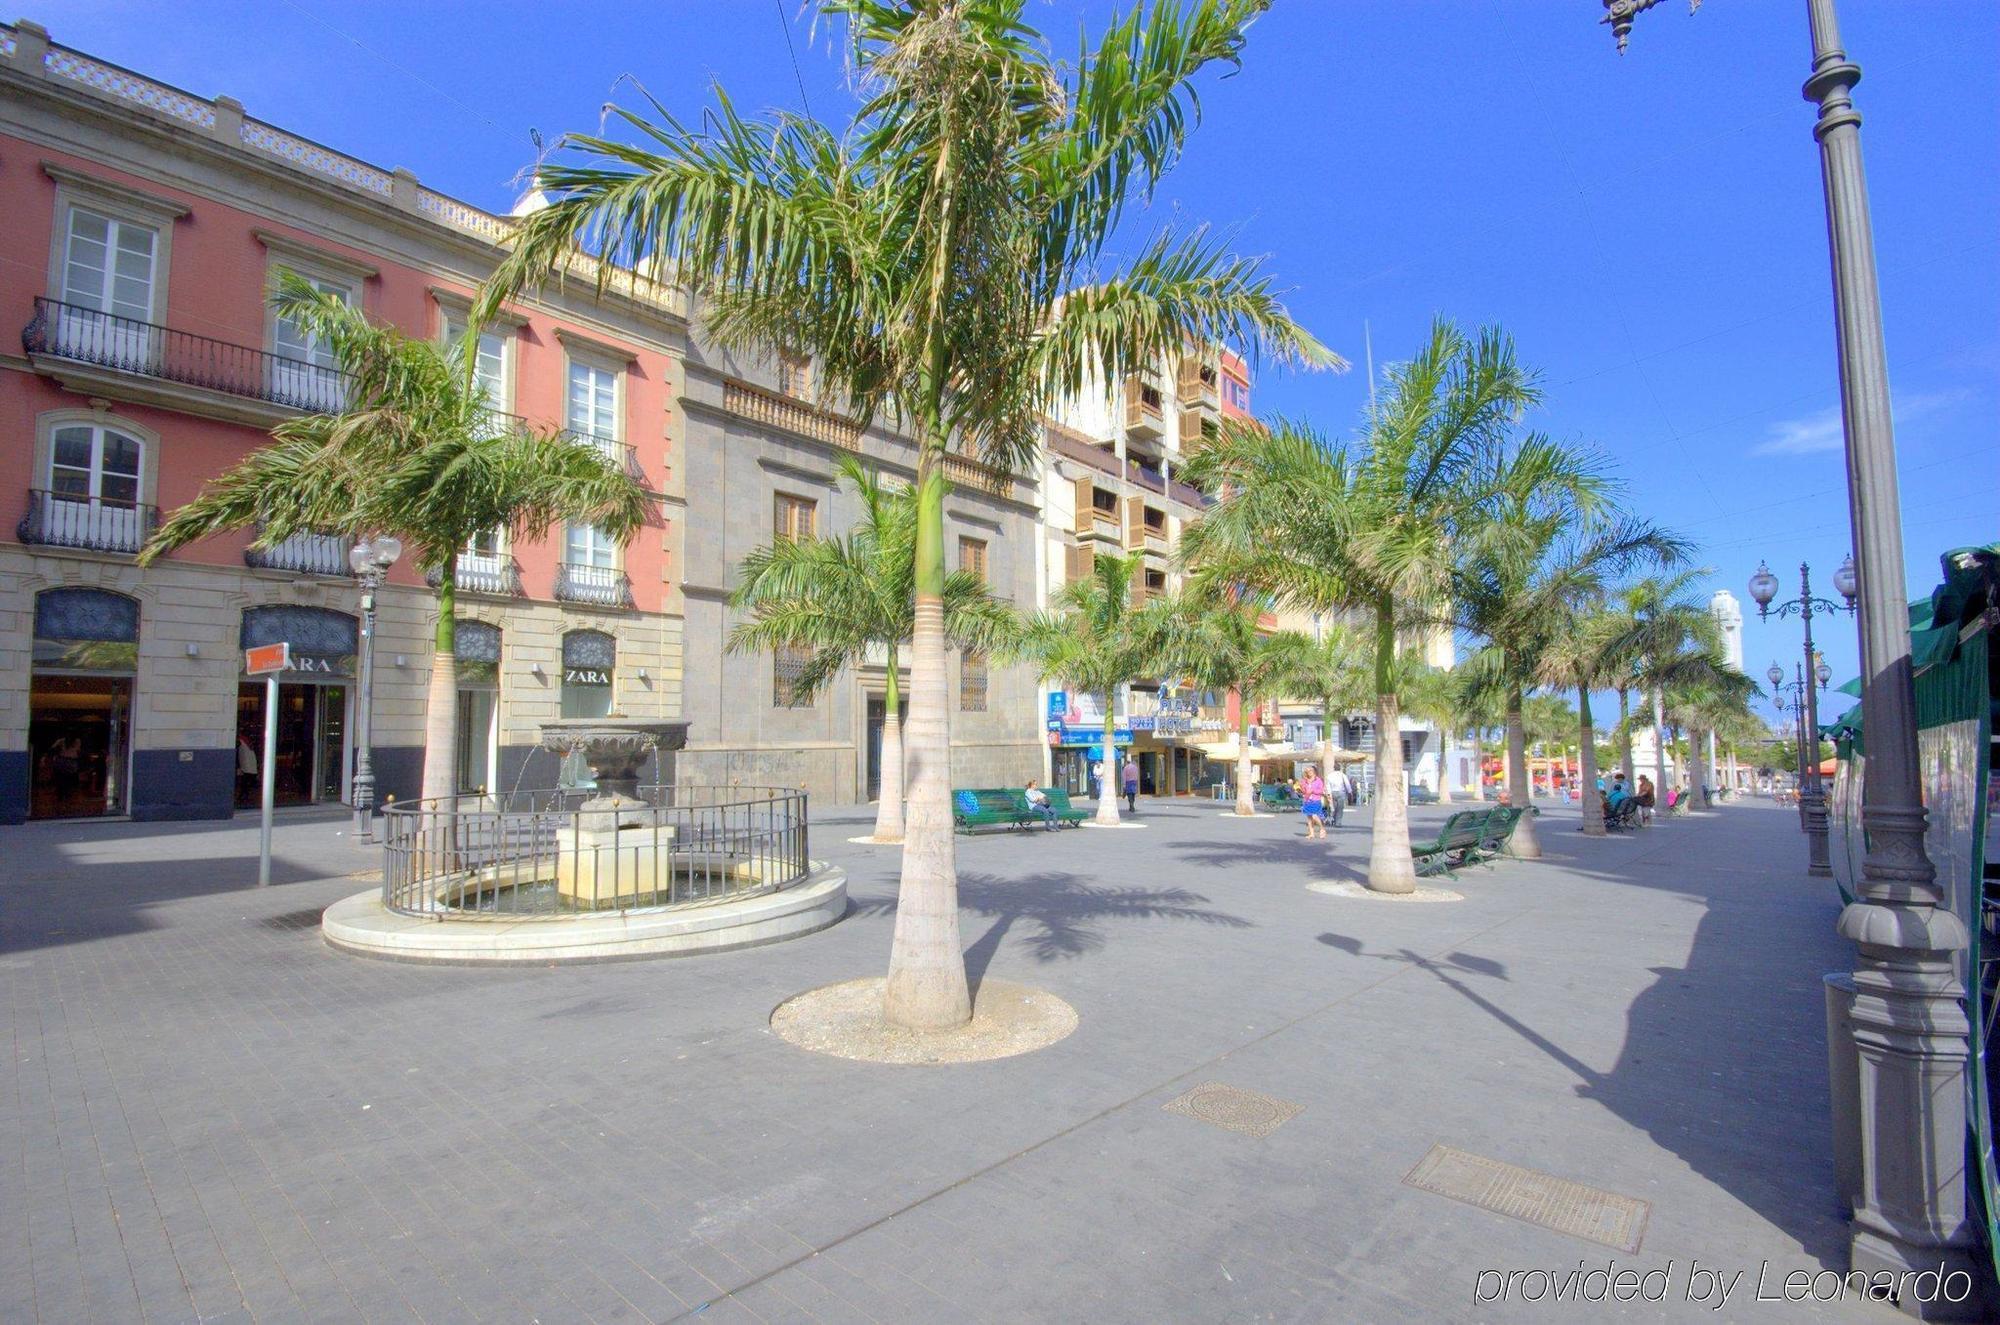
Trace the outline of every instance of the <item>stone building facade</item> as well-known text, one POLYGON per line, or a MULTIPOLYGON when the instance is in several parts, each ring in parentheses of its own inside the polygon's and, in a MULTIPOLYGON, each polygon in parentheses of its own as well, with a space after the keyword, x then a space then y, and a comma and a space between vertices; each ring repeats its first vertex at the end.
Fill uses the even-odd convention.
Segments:
MULTIPOLYGON (((297 271, 413 337, 461 334, 470 297, 498 259, 513 223, 426 188, 408 170, 384 170, 254 119, 229 98, 203 99, 59 46, 26 21, 0 32, 0 322, 24 328, 18 346, 0 345, 0 426, 14 443, 0 452, 0 819, 122 813, 138 819, 223 817, 248 800, 264 721, 278 723, 282 801, 345 800, 353 771, 359 595, 341 540, 312 536, 258 551, 247 534, 205 540, 141 569, 133 554, 160 519, 300 411, 337 408, 343 388, 328 354, 270 314, 267 295, 278 270, 297 271), (285 638, 298 646, 274 716, 241 672, 243 646, 285 638)), ((848 513, 828 481, 835 451, 861 450, 893 472, 908 469, 908 444, 825 413, 784 391, 796 376, 778 361, 726 363, 704 349, 680 295, 622 282, 600 297, 582 280, 519 300, 481 337, 480 376, 498 410, 606 450, 654 494, 654 518, 622 547, 575 528, 532 543, 497 532, 460 555, 459 782, 464 792, 544 789, 567 775, 537 741, 542 720, 614 712, 690 720, 692 749, 681 780, 775 781, 846 801, 866 793, 871 760, 867 670, 807 711, 775 704, 771 659, 726 654, 723 598, 741 555, 770 536, 775 493, 815 502, 821 530, 835 533, 848 513)), ((380 792, 404 799, 417 793, 435 594, 404 558, 378 596, 372 745, 380 792)), ((969 777, 1020 777, 1038 741, 1020 675, 992 669, 985 708, 953 714, 969 777)), ((1003 592, 1028 594, 1013 550, 1032 548, 1029 497, 964 463, 952 523, 978 542, 1003 592)))

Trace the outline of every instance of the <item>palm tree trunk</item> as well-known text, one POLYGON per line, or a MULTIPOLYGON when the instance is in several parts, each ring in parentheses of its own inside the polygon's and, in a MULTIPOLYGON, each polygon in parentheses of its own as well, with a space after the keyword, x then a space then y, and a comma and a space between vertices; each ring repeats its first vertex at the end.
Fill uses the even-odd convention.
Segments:
POLYGON ((1636 794, 1636 776, 1630 729, 1629 691, 1621 686, 1617 691, 1619 710, 1618 736, 1620 759, 1620 770, 1624 776, 1628 789, 1636 794))
POLYGON ((887 648, 884 699, 884 718, 880 754, 880 786, 878 794, 878 814, 873 836, 877 842, 901 842, 904 832, 904 795, 898 647, 892 644, 887 648))
POLYGON ((1652 691, 1654 737, 1655 741, 1655 764, 1654 793, 1658 809, 1665 810, 1668 784, 1666 770, 1666 737, 1663 688, 1656 686, 1652 691))
POLYGON ((1099 795, 1095 819, 1100 825, 1116 826, 1121 822, 1118 807, 1118 795, 1120 788, 1120 770, 1116 757, 1115 688, 1107 687, 1104 696, 1102 739, 1102 772, 1099 785, 1099 795))
POLYGON ((1698 725, 1688 728, 1689 756, 1689 776, 1688 781, 1690 802, 1689 809, 1692 813, 1696 807, 1704 804, 1701 798, 1703 789, 1707 785, 1708 775, 1707 766, 1706 731, 1698 725))
POLYGON ((430 673, 425 717, 424 756, 421 795, 425 800, 443 800, 456 794, 456 735, 457 701, 455 646, 455 556, 443 567, 438 590, 438 615, 430 673))
POLYGON ((1603 804, 1598 795, 1595 747, 1589 688, 1581 685, 1578 689, 1579 699, 1579 767, 1577 783, 1582 802, 1582 832, 1588 835, 1604 836, 1606 832, 1603 816, 1603 804))
POLYGON ((1531 781, 1527 765, 1526 738, 1523 719, 1524 697, 1519 684, 1510 684, 1506 696, 1507 782, 1511 802, 1521 812, 1507 847, 1508 854, 1520 859, 1537 859, 1543 855, 1532 808, 1531 781))
POLYGON ((1322 730, 1320 772, 1323 779, 1329 780, 1333 764, 1332 758, 1335 747, 1331 718, 1333 710, 1333 703, 1330 695, 1322 698, 1321 712, 1322 722, 1322 730))
POLYGON ((1249 744, 1249 696, 1239 689, 1238 694, 1239 721, 1238 733, 1237 787, 1235 813, 1241 816, 1255 815, 1255 799, 1251 783, 1254 773, 1249 744))
POLYGON ((1393 601, 1385 594, 1376 603, 1375 685, 1376 689, 1376 787, 1367 886, 1374 891, 1401 895, 1415 891, 1416 879, 1410 849, 1407 797, 1402 786, 1403 765, 1399 731, 1400 703, 1393 681, 1395 633, 1393 601))
POLYGON ((884 1017, 890 1024, 916 1030, 944 1030, 963 1025, 971 1019, 971 1004, 960 937, 953 821, 950 806, 951 780, 943 600, 943 477, 937 447, 927 442, 920 453, 910 716, 905 734, 907 804, 904 846, 894 937, 884 995, 884 1017))
POLYGON ((1453 802, 1450 784, 1450 766, 1451 730, 1448 724, 1441 722, 1438 726, 1440 744, 1439 753, 1439 782, 1437 792, 1439 804, 1449 804, 1453 802))

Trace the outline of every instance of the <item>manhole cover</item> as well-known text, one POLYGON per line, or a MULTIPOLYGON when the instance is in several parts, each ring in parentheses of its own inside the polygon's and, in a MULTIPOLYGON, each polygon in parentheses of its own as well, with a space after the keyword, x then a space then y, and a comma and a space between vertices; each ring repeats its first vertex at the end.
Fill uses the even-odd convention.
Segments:
POLYGON ((1212 1082, 1202 1084, 1163 1105, 1164 1110, 1181 1114, 1229 1130, 1263 1138, 1303 1110, 1302 1106, 1231 1086, 1212 1082))
POLYGON ((1638 1252, 1650 1209, 1647 1202, 1437 1144, 1405 1177, 1404 1184, 1548 1229, 1632 1253, 1638 1252))

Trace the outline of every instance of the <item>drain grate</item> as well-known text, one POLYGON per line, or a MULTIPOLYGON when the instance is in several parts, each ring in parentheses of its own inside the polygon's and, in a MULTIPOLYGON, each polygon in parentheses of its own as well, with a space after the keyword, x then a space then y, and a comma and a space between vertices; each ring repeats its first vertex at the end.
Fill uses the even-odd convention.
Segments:
POLYGON ((1174 1112, 1229 1130, 1256 1137, 1265 1137, 1303 1110, 1302 1106, 1231 1086, 1211 1082, 1202 1084, 1163 1105, 1165 1111, 1174 1112))
POLYGON ((1647 1202, 1438 1144, 1405 1176, 1404 1184, 1561 1233, 1632 1253, 1638 1252, 1651 1207, 1647 1202))

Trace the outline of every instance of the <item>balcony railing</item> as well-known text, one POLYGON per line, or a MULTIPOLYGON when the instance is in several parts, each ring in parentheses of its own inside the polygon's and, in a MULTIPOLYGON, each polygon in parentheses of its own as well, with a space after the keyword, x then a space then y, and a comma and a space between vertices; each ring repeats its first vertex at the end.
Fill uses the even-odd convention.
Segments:
POLYGON ((22 333, 24 348, 30 352, 270 403, 307 412, 333 412, 343 408, 348 398, 349 378, 339 370, 179 330, 109 314, 44 297, 35 298, 36 313, 22 333))
MULTIPOLYGON (((455 584, 460 591, 497 596, 520 597, 524 592, 518 564, 508 555, 461 553, 457 559, 455 570, 455 584)), ((442 580, 441 571, 434 569, 426 573, 427 583, 435 589, 442 580)))
POLYGON ((1128 433, 1146 437, 1159 437, 1164 429, 1164 396, 1159 388, 1140 378, 1128 379, 1125 395, 1125 428, 1128 433))
POLYGON ((1212 358, 1190 356, 1181 362, 1178 378, 1177 400, 1182 406, 1203 407, 1212 410, 1219 408, 1219 367, 1212 358))
POLYGON ((629 580, 621 569, 562 562, 558 567, 554 594, 561 601, 612 607, 631 608, 635 604, 629 580))
POLYGON ((575 429, 567 429, 565 434, 578 444, 596 449, 615 465, 619 466, 626 475, 636 481, 644 482, 646 477, 635 446, 607 437, 575 429))
POLYGON ((21 543, 77 548, 110 553, 136 553, 156 528, 158 515, 156 506, 97 498, 73 497, 31 488, 27 512, 17 526, 17 537, 21 543))
POLYGON ((732 413, 852 451, 861 450, 862 426, 858 421, 817 407, 807 402, 745 383, 727 381, 724 385, 724 408, 732 413))
POLYGON ((244 554, 245 563, 250 567, 325 576, 352 576, 347 554, 352 543, 338 534, 303 533, 281 541, 266 548, 248 547, 244 554))

